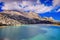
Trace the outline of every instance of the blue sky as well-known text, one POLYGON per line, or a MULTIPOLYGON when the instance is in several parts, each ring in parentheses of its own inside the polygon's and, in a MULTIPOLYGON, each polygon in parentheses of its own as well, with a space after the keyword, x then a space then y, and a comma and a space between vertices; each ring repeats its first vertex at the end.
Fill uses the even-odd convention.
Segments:
POLYGON ((57 20, 60 20, 60 13, 58 12, 59 13, 55 12, 50 12, 52 13, 48 12, 47 13, 41 14, 40 15, 40 16, 45 17, 52 17, 57 20))
MULTIPOLYGON (((60 20, 60 12, 56 12, 59 8, 60 10, 60 6, 56 6, 56 7, 49 12, 48 12, 41 14, 39 14, 43 17, 52 17, 57 20, 60 20)), ((46 0, 42 1, 44 0, 41 0, 43 4, 44 3, 46 6, 52 6, 52 1, 54 0, 49 0, 49 2, 45 3, 44 1, 46 0)))
MULTIPOLYGON (((5 1, 4 2, 2 1, 0 2, 0 11, 7 9, 7 10, 13 10, 14 9, 14 10, 20 10, 21 9, 25 11, 32 11, 32 12, 35 12, 38 13, 40 16, 42 16, 42 17, 53 17, 55 20, 60 20, 60 5, 59 5, 59 0, 38 0, 37 3, 36 2, 33 2, 32 3, 28 1, 28 2, 24 1, 22 3, 18 2, 16 3, 16 2, 14 2, 14 0, 13 1, 12 3, 10 3, 5 1), (12 6, 12 5, 14 5, 12 6), (5 3, 6 2, 6 3, 5 3), (32 6, 31 5, 32 5, 32 6), (30 8, 30 9, 29 9, 30 8)), ((12 0, 11 0, 12 1, 12 0)), ((17 0, 16 0, 17 1, 17 0)))
POLYGON ((52 5, 52 1, 54 0, 46 0, 48 1, 44 0, 40 0, 42 4, 45 4, 47 6, 51 6, 52 5), (46 2, 45 3, 45 1, 46 1, 46 2))

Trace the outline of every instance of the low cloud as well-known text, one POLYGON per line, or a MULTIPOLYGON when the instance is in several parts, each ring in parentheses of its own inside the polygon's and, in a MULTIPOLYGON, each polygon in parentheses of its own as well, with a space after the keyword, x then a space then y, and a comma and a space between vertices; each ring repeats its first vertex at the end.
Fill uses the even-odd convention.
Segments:
POLYGON ((52 6, 49 7, 44 5, 43 3, 42 5, 30 6, 29 6, 25 8, 23 8, 27 11, 28 10, 32 11, 36 13, 41 13, 50 12, 48 11, 52 10, 52 6))
MULTIPOLYGON (((4 4, 6 5, 1 8, 4 10, 13 10, 26 11, 31 11, 37 13, 41 13, 50 12, 53 8, 54 7, 58 5, 59 5, 59 0, 53 0, 53 6, 45 6, 44 4, 40 4, 35 2, 36 3, 31 2, 31 0, 30 1, 26 1, 18 2, 8 2, 4 4)), ((34 1, 35 0, 33 0, 33 1, 34 1)))
POLYGON ((43 4, 35 4, 35 5, 32 3, 28 1, 28 2, 25 1, 21 3, 13 2, 9 3, 5 3, 5 6, 2 7, 3 10, 18 10, 29 11, 27 10, 38 13, 42 13, 50 11, 52 9, 51 5, 50 7, 46 6, 43 4))

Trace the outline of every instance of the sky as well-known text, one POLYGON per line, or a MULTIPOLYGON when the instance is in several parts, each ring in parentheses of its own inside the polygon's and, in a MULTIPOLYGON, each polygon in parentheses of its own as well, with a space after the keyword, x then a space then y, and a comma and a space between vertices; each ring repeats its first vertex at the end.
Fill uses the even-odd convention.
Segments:
POLYGON ((16 10, 26 12, 31 12, 29 11, 34 12, 38 14, 42 17, 52 17, 56 20, 60 20, 60 0, 0 0, 0 11, 7 10, 16 10))

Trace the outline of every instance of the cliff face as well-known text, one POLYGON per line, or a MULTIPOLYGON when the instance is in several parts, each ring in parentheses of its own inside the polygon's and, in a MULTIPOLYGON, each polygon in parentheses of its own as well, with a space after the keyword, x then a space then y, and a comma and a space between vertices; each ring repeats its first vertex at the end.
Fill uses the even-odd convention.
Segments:
POLYGON ((49 24, 50 23, 51 25, 52 22, 44 20, 43 21, 41 20, 40 19, 39 15, 31 12, 29 13, 20 12, 14 11, 12 11, 8 10, 10 11, 4 10, 6 11, 0 12, 0 26, 6 26, 4 25, 11 26, 15 26, 13 25, 17 26, 15 25, 27 24, 36 24, 45 23, 49 24))
POLYGON ((32 19, 40 19, 39 15, 35 13, 31 12, 27 13, 18 11, 14 11, 13 9, 13 11, 9 10, 6 10, 1 13, 4 13, 12 15, 17 15, 21 16, 32 19))
POLYGON ((21 24, 19 22, 13 19, 11 19, 7 16, 8 15, 4 13, 0 13, 0 26, 7 26, 12 25, 21 24))

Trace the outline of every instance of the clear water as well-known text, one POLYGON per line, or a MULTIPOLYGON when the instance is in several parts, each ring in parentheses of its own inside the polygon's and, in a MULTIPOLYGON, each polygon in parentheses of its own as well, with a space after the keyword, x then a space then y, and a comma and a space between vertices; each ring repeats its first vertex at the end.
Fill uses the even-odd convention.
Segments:
POLYGON ((0 39, 9 40, 60 40, 60 26, 48 25, 44 24, 40 25, 42 24, 39 24, 35 25, 27 25, 21 26, 15 27, 17 26, 11 26, 4 28, 0 28, 0 39))

